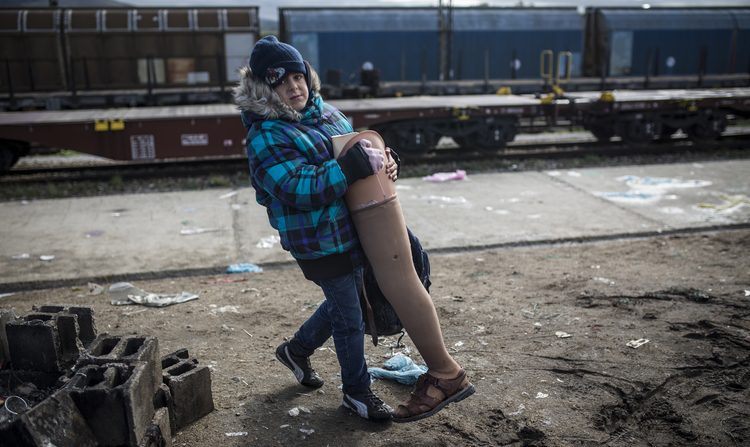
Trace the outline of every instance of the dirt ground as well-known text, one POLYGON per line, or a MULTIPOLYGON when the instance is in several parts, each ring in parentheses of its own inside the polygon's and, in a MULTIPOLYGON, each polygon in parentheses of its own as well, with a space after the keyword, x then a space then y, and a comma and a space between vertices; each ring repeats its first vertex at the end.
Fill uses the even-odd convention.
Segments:
MULTIPOLYGON (((274 348, 309 315, 322 298, 316 286, 306 281, 295 266, 254 273, 135 282, 143 290, 162 293, 195 292, 200 299, 162 309, 110 305, 106 295, 88 295, 85 283, 79 287, 24 292, 0 299, 1 305, 26 314, 34 304, 74 304, 94 307, 98 331, 118 335, 136 334, 157 336, 162 355, 184 347, 202 364, 211 366, 215 411, 175 435, 174 446, 424 446, 523 445, 545 446, 748 445, 750 437, 750 229, 722 232, 580 244, 513 248, 432 256, 432 295, 440 317, 447 346, 470 375, 478 393, 431 418, 411 424, 375 424, 361 420, 340 407, 340 379, 332 342, 313 356, 313 363, 327 383, 321 390, 310 392, 296 383, 291 374, 274 359, 274 348), (310 410, 292 418, 287 411, 300 405, 310 410), (630 340, 649 339, 638 349, 626 346, 630 340)), ((376 381, 372 388, 392 406, 406 398, 411 388, 388 381, 376 381)), ((375 348, 368 340, 366 349, 370 366, 378 366, 395 351, 393 337, 375 348)), ((406 337, 407 353, 420 364, 420 358, 406 337)))

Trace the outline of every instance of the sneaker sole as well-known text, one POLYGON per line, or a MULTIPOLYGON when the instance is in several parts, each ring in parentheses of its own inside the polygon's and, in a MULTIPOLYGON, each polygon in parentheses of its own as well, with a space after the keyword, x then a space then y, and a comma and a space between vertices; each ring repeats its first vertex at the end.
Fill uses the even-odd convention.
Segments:
POLYGON ((459 402, 474 394, 476 390, 473 384, 469 384, 467 387, 442 401, 435 407, 427 412, 407 417, 399 418, 395 416, 392 418, 393 422, 400 423, 412 422, 429 417, 440 411, 449 404, 455 402, 459 402))

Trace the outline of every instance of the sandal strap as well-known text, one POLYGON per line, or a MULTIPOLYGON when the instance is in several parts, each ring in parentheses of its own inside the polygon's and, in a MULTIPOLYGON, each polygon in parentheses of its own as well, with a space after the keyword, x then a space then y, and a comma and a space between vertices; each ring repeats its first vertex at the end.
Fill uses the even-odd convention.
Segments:
POLYGON ((466 376, 465 370, 461 369, 458 375, 452 379, 445 379, 437 378, 428 373, 423 374, 419 377, 414 390, 411 394, 410 398, 403 407, 412 415, 431 410, 436 407, 439 403, 453 395, 461 389, 461 385, 464 381, 466 376), (442 398, 431 397, 427 392, 430 386, 432 386, 443 394, 442 398))

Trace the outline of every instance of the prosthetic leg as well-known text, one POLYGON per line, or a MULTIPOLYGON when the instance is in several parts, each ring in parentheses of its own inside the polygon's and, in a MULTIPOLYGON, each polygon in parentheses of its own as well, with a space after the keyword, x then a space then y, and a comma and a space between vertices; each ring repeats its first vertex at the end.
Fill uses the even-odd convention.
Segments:
MULTIPOLYGON (((410 246, 405 223, 394 185, 383 169, 373 175, 357 181, 350 186, 345 197, 363 249, 372 267, 379 287, 396 312, 404 327, 432 373, 437 376, 453 377, 461 367, 454 361, 445 347, 436 311, 428 293, 420 281, 413 265, 410 246)), ((334 138, 334 153, 337 158, 361 139, 368 139, 375 148, 385 151, 385 143, 376 131, 364 131, 357 134, 349 134, 334 138)))

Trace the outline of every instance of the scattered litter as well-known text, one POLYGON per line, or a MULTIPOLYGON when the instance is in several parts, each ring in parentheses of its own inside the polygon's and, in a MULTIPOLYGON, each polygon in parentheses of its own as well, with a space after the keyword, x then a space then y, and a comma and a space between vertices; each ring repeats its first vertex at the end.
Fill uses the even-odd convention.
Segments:
POLYGON ((237 264, 232 264, 227 267, 226 273, 252 273, 263 272, 262 268, 254 264, 248 263, 239 263, 237 264))
POLYGON ((284 424, 279 427, 280 428, 286 428, 290 427, 290 424, 284 424))
POLYGON ((744 290, 744 296, 746 297, 750 296, 750 290, 744 290))
POLYGON ((7 412, 13 415, 17 415, 25 412, 31 408, 26 401, 22 397, 14 395, 6 397, 4 402, 3 407, 7 412), (13 404, 10 402, 15 402, 13 399, 20 401, 13 404))
POLYGON ((272 235, 267 237, 262 238, 256 243, 256 247, 266 249, 274 248, 273 247, 280 242, 280 237, 276 235, 272 235))
POLYGON ((0 294, 0 298, 2 298, 14 295, 15 293, 16 292, 12 292, 8 293, 4 293, 0 294))
POLYGON ((607 278, 601 277, 593 277, 592 280, 606 284, 610 286, 614 286, 616 284, 614 281, 607 278))
POLYGON ((14 260, 22 260, 31 258, 29 253, 20 253, 22 254, 13 255, 12 258, 14 260))
POLYGON ((523 413, 523 410, 525 410, 525 406, 524 404, 520 404, 517 411, 509 413, 510 416, 517 416, 523 413))
POLYGON ((457 170, 452 172, 438 172, 431 175, 423 177, 423 181, 438 182, 443 182, 457 180, 466 180, 466 170, 457 170))
POLYGON ((38 258, 42 261, 48 262, 53 260, 55 259, 55 255, 42 255, 38 258))
POLYGON ((216 307, 216 305, 212 305, 210 306, 214 308, 210 311, 212 314, 223 313, 240 313, 239 310, 238 306, 228 305, 220 307, 216 307))
POLYGON ((463 341, 459 341, 457 342, 453 345, 453 346, 457 348, 464 346, 464 342, 463 341))
POLYGON ((296 417, 299 416, 300 412, 300 409, 297 407, 291 408, 293 409, 288 410, 288 415, 292 417, 296 417))
POLYGON ((650 342, 650 340, 648 339, 639 339, 635 340, 631 340, 625 345, 629 347, 635 349, 646 344, 650 342))
POLYGON ((105 289, 104 288, 104 287, 98 284, 89 281, 88 286, 88 294, 91 295, 99 295, 103 293, 105 289))
POLYGON ((217 232, 222 230, 219 228, 182 228, 180 231, 180 235, 194 235, 212 232, 217 232))
POLYGON ((542 326, 543 325, 539 322, 535 322, 534 325, 535 329, 540 329, 542 326))
POLYGON ((542 392, 538 392, 535 397, 537 399, 543 399, 548 397, 550 395, 542 392))
POLYGON ((238 194, 238 191, 231 191, 231 192, 224 194, 219 197, 220 199, 224 199, 229 198, 238 194))
POLYGON ((570 177, 581 177, 582 175, 582 174, 576 171, 568 171, 567 174, 570 177))
POLYGON ((248 330, 243 329, 243 330, 248 336, 252 338, 253 336, 252 334, 247 331, 248 330))
POLYGON ((393 356, 384 362, 384 368, 372 367, 368 368, 368 372, 375 378, 395 380, 396 382, 407 385, 411 385, 415 384, 419 376, 427 372, 427 366, 415 364, 411 358, 400 353, 393 356))
POLYGON ((139 304, 151 307, 163 307, 198 299, 198 295, 184 291, 178 294, 157 294, 144 291, 127 282, 118 282, 109 287, 110 302, 114 305, 126 305, 139 304))
POLYGON ((224 434, 228 437, 234 437, 247 436, 248 434, 248 432, 228 432, 224 434))
POLYGON ((556 337, 561 338, 568 338, 572 337, 572 335, 568 333, 561 331, 556 331, 555 333, 556 337))
POLYGON ((299 431, 307 436, 312 435, 315 431, 314 429, 310 429, 300 428, 299 431))

